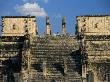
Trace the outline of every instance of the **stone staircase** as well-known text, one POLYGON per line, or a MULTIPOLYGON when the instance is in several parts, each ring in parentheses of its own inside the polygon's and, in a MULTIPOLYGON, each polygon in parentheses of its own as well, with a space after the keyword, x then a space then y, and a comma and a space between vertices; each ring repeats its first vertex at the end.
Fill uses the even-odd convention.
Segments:
MULTIPOLYGON (((70 80, 74 78, 79 78, 80 81, 80 75, 75 71, 77 62, 71 57, 71 54, 75 48, 74 49, 74 45, 64 41, 68 40, 67 39, 63 41, 63 39, 59 38, 55 39, 51 38, 34 38, 31 43, 30 45, 31 51, 31 73, 33 77, 34 75, 34 79, 32 80, 36 79, 37 81, 37 77, 42 78, 46 80, 47 79, 58 78, 60 77, 64 79, 64 77, 65 77, 69 76, 70 80), (48 76, 49 76, 49 78, 45 78, 48 76)), ((58 79, 54 79, 57 80, 58 82, 58 79)), ((59 82, 61 82, 60 80, 59 82)))

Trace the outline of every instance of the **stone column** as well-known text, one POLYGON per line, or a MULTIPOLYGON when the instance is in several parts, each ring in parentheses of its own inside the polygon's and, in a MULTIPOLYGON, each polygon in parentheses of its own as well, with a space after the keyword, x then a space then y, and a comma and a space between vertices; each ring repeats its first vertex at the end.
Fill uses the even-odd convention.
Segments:
POLYGON ((66 35, 66 17, 63 17, 62 22, 62 34, 65 35, 66 35))
POLYGON ((46 33, 44 34, 48 35, 51 35, 51 27, 49 17, 46 17, 46 33))

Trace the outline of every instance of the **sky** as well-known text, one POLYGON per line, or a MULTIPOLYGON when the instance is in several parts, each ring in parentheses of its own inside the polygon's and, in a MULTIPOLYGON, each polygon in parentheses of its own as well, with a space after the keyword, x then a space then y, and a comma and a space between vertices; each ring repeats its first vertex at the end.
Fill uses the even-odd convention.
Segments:
POLYGON ((32 15, 36 16, 37 21, 38 29, 39 34, 43 34, 45 31, 46 24, 45 21, 45 16, 49 16, 50 17, 51 27, 53 33, 57 33, 57 32, 61 33, 61 21, 63 16, 66 16, 67 28, 66 28, 68 33, 72 34, 76 33, 75 32, 76 16, 85 15, 110 15, 110 0, 0 0, 0 16, 19 16, 32 15))

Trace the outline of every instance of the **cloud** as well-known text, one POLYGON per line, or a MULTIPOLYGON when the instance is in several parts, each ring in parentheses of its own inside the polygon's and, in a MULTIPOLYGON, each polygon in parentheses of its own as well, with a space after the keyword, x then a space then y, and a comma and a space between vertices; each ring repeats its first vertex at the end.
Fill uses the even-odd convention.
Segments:
POLYGON ((43 7, 42 9, 38 4, 39 3, 25 3, 24 5, 18 6, 20 5, 15 6, 15 10, 22 15, 28 15, 39 16, 44 17, 48 15, 46 13, 43 7))
POLYGON ((45 3, 48 3, 48 0, 44 0, 45 3))
POLYGON ((35 2, 39 0, 37 0, 21 0, 24 2, 35 2))
POLYGON ((34 2, 39 1, 37 2, 42 1, 45 3, 48 3, 50 1, 48 0, 21 0, 24 2, 34 2))

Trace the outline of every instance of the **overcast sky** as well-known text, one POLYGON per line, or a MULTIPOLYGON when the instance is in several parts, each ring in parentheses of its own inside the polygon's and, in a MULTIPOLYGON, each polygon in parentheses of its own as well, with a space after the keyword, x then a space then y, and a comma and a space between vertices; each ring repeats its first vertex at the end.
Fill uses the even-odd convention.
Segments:
POLYGON ((23 15, 35 15, 37 18, 38 29, 40 34, 43 34, 45 30, 45 16, 49 16, 50 18, 52 30, 52 32, 57 33, 57 32, 61 32, 61 20, 62 16, 66 16, 67 22, 67 32, 72 33, 70 34, 74 34, 75 30, 76 16, 81 15, 110 15, 110 0, 0 0, 0 16, 4 16, 8 15, 9 16, 13 16, 14 14, 14 16, 18 15, 16 16, 23 15))

